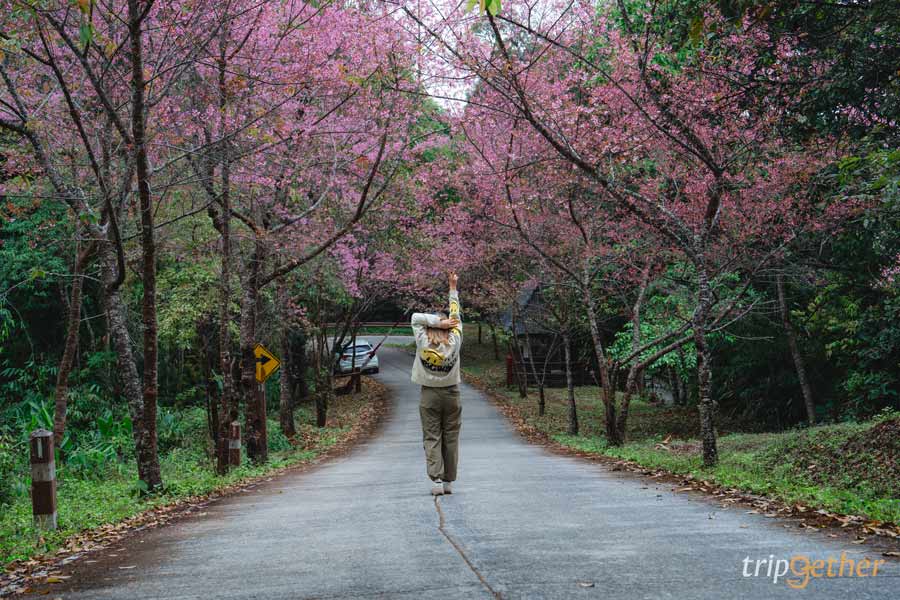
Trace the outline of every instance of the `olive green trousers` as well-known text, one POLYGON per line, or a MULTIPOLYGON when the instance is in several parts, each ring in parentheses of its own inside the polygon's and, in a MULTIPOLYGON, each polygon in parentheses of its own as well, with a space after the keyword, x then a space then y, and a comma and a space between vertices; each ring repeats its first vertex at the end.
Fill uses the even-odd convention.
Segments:
POLYGON ((427 474, 432 480, 455 481, 457 476, 458 454, 458 443, 461 424, 461 408, 459 400, 460 393, 457 385, 445 387, 434 387, 422 386, 420 406, 420 412, 423 434, 423 442, 426 459, 427 474))

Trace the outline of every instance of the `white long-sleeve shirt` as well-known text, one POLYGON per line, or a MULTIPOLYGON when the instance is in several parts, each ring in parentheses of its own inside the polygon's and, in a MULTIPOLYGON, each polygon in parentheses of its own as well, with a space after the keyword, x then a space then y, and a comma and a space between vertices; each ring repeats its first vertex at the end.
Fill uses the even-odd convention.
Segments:
POLYGON ((435 345, 429 343, 426 331, 429 327, 435 328, 440 325, 441 318, 437 315, 422 313, 414 313, 411 318, 411 324, 416 343, 416 355, 413 366, 411 380, 417 384, 430 387, 446 387, 459 384, 461 380, 459 355, 462 341, 462 325, 458 292, 454 290, 449 293, 449 317, 458 320, 459 324, 451 329, 448 342, 435 345))

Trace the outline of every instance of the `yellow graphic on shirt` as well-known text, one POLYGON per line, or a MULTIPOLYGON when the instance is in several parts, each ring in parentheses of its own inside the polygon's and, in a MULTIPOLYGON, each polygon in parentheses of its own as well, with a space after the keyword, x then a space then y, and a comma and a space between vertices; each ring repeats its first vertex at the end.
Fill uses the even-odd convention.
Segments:
POLYGON ((426 348, 421 351, 421 360, 428 366, 439 368, 444 364, 444 356, 434 349, 426 348))
POLYGON ((446 361, 444 355, 433 349, 426 348, 421 351, 419 358, 422 367, 433 373, 446 375, 451 371, 456 363, 456 360, 446 361))

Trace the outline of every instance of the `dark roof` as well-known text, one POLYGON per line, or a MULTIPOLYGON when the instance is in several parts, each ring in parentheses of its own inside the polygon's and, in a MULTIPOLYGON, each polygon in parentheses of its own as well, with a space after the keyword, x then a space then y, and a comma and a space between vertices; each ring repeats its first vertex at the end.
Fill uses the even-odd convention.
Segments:
MULTIPOLYGON (((517 295, 515 302, 517 317, 515 335, 525 335, 527 325, 528 334, 548 334, 552 332, 540 323, 540 294, 537 293, 541 287, 539 283, 532 283, 522 288, 517 295)), ((501 315, 500 321, 505 330, 512 332, 512 306, 501 315)))

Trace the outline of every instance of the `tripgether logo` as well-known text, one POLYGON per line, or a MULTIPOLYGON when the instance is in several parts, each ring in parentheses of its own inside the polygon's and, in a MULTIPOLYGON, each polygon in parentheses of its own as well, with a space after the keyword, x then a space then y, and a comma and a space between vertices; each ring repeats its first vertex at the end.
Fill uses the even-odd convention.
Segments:
POLYGON ((825 559, 813 560, 805 555, 795 555, 788 558, 776 559, 774 554, 762 559, 751 559, 748 555, 743 561, 743 577, 762 577, 771 578, 774 584, 783 579, 792 589, 805 589, 812 579, 847 577, 877 577, 879 567, 885 564, 886 560, 865 558, 857 559, 847 558, 846 553, 842 552, 839 558, 831 556, 825 559))

